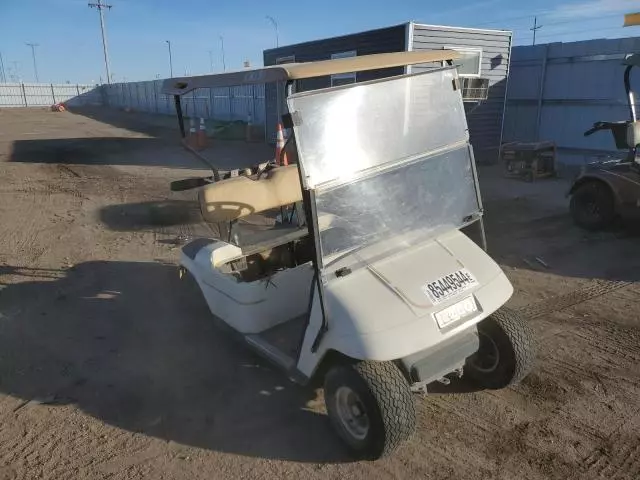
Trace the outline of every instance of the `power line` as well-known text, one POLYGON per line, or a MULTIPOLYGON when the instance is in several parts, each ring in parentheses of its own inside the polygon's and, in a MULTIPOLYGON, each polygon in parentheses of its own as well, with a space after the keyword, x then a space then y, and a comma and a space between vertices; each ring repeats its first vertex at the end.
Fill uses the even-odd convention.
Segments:
POLYGON ((598 32, 607 31, 619 30, 622 28, 618 26, 619 27, 611 27, 589 30, 582 29, 578 30, 574 30, 564 31, 553 33, 544 34, 539 36, 539 38, 544 38, 574 34, 583 33, 594 33, 598 32))
POLYGON ((515 17, 509 17, 481 23, 476 25, 477 27, 499 23, 516 20, 522 20, 526 19, 528 20, 535 16, 543 16, 548 13, 553 11, 551 10, 545 10, 537 12, 533 12, 529 14, 515 17))
MULTIPOLYGON (((558 12, 555 10, 542 10, 537 12, 532 12, 531 14, 512 17, 508 17, 477 24, 473 25, 477 27, 496 24, 518 20, 528 20, 535 16, 544 17, 550 14, 558 12)), ((579 19, 563 20, 544 24, 547 26, 574 23, 581 23, 589 21, 596 21, 605 18, 620 17, 620 12, 616 13, 601 15, 591 18, 579 19)))
POLYGON ((110 71, 108 50, 106 36, 104 20, 103 12, 104 8, 111 9, 113 6, 102 3, 102 0, 97 0, 97 3, 90 3, 87 5, 91 8, 95 8, 98 10, 99 14, 101 31, 103 47, 104 59, 108 84, 112 83, 111 82, 111 76, 110 71))
POLYGON ((601 15, 597 17, 590 18, 584 19, 576 19, 547 23, 544 25, 547 27, 552 26, 569 24, 576 23, 583 23, 593 21, 598 21, 604 18, 620 17, 619 13, 614 14, 601 15))

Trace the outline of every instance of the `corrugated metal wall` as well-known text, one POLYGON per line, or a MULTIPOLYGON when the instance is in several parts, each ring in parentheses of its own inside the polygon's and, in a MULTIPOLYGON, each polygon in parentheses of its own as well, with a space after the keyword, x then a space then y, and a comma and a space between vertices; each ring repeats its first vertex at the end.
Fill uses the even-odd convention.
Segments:
MULTIPOLYGON (((442 49, 447 46, 452 47, 473 47, 482 49, 481 77, 488 78, 490 87, 488 99, 480 104, 465 103, 471 139, 477 160, 483 163, 492 163, 497 161, 502 132, 503 116, 509 70, 511 38, 511 31, 469 29, 463 28, 414 24, 413 28, 412 45, 412 50, 427 50, 442 49)), ((420 71, 434 66, 412 66, 412 72, 420 71)))
MULTIPOLYGON (((250 115, 253 124, 264 124, 265 111, 264 98, 264 85, 247 85, 237 87, 213 89, 199 89, 184 95, 182 101, 184 115, 227 121, 241 120, 246 121, 250 115)), ((139 111, 162 114, 175 114, 174 102, 172 97, 161 93, 162 80, 155 81, 133 82, 104 85, 106 98, 109 106, 119 108, 131 108, 139 111)))
MULTIPOLYGON (((620 39, 603 39, 577 42, 515 47, 512 54, 512 64, 505 121, 504 141, 526 141, 553 140, 559 148, 559 161, 570 170, 597 157, 616 153, 612 135, 602 132, 584 138, 583 132, 590 128, 594 122, 602 120, 606 121, 627 120, 629 116, 623 85, 623 67, 621 63, 626 54, 640 52, 640 37, 620 39)), ((640 68, 632 73, 632 86, 640 95, 640 68)))
POLYGON ((90 105, 101 105, 103 102, 101 87, 96 85, 74 84, 54 84, 32 83, 0 83, 0 107, 27 107, 50 106, 56 103, 64 103, 71 106, 90 105))
MULTIPOLYGON (((402 25, 313 41, 263 51, 264 66, 276 65, 278 59, 294 56, 296 62, 306 62, 331 59, 331 54, 355 50, 358 55, 404 51, 406 42, 406 25, 402 25)), ((266 85, 267 137, 270 141, 275 141, 277 118, 277 88, 284 88, 284 86, 266 85)), ((405 69, 399 68, 393 68, 356 73, 357 81, 364 81, 402 74, 405 69)), ((296 90, 301 91, 330 87, 330 77, 325 76, 299 81, 296 90)))

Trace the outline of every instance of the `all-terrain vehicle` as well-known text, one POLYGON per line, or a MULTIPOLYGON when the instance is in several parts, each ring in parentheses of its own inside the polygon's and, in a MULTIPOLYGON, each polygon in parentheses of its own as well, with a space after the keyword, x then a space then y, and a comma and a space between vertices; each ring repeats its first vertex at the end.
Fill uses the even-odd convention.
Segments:
POLYGON ((197 88, 275 82, 285 88, 288 110, 282 122, 293 131, 284 148, 296 162, 286 166, 271 162, 227 178, 215 170, 211 178, 175 184, 176 189, 199 185, 198 197, 204 220, 220 227, 218 238, 199 238, 183 246, 180 258, 181 270, 196 280, 212 313, 258 353, 285 370, 291 379, 304 385, 315 379, 323 381, 328 417, 342 440, 360 457, 377 458, 391 452, 412 434, 416 420, 412 392, 425 392, 429 383, 463 375, 483 388, 502 388, 522 380, 532 368, 534 353, 532 333, 525 320, 503 306, 514 290, 499 266, 485 253, 481 198, 456 67, 450 62, 458 55, 451 50, 370 55, 309 63, 286 64, 249 71, 166 80, 163 92, 175 96, 182 131, 180 96, 197 88), (297 81, 305 78, 409 65, 434 65, 433 70, 312 91, 295 92, 297 81))
POLYGON ((576 224, 588 230, 599 230, 610 226, 617 216, 629 219, 640 219, 640 159, 638 146, 640 145, 640 123, 637 119, 634 94, 631 88, 630 79, 631 70, 635 67, 640 67, 640 54, 633 54, 625 59, 624 85, 630 113, 630 121, 606 122, 597 122, 583 135, 588 136, 598 131, 610 131, 614 138, 617 150, 626 150, 626 154, 621 157, 593 163, 586 165, 571 187, 567 195, 571 195, 570 210, 576 224))

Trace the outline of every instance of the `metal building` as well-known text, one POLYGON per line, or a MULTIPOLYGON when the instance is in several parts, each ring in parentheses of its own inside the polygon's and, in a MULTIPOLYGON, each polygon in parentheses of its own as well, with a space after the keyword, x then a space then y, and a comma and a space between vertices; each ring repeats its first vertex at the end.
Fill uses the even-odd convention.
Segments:
MULTIPOLYGON (((452 49, 460 51, 465 56, 459 62, 459 72, 464 81, 485 78, 489 83, 489 97, 480 103, 474 102, 466 103, 471 138, 478 161, 488 163, 497 161, 501 140, 512 35, 510 31, 477 29, 447 26, 438 26, 409 22, 400 25, 265 50, 263 56, 265 66, 283 63, 312 61, 378 53, 419 50, 452 49)), ((439 65, 422 65, 405 68, 396 68, 345 74, 307 80, 297 85, 298 90, 308 90, 364 81, 401 74, 408 70, 415 72, 439 65)), ((282 88, 268 87, 266 91, 266 120, 267 138, 274 139, 279 111, 282 111, 282 88)))
MULTIPOLYGON (((552 141, 557 145, 559 168, 571 176, 583 164, 617 154, 612 136, 603 132, 586 137, 582 134, 597 121, 609 121, 628 120, 629 112, 623 82, 624 67, 622 63, 626 55, 640 52, 640 36, 615 39, 604 39, 514 47, 507 104, 504 140, 529 142, 540 141, 552 141)), ((632 71, 631 84, 635 92, 640 92, 640 74, 632 71)), ((636 108, 640 108, 637 97, 636 108)))

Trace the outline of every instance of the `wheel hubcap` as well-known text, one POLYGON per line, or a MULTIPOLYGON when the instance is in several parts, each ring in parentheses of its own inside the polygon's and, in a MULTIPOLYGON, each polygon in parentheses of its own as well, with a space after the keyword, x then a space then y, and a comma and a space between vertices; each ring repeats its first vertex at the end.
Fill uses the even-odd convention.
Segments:
POLYGON ((336 412, 339 419, 344 428, 350 435, 359 440, 363 440, 366 436, 370 427, 370 423, 363 404, 357 394, 351 388, 344 386, 340 386, 336 392, 336 412))
POLYGON ((497 368, 500 358, 498 348, 493 339, 485 333, 479 331, 479 349, 470 360, 473 367, 477 370, 483 372, 492 372, 497 368))

